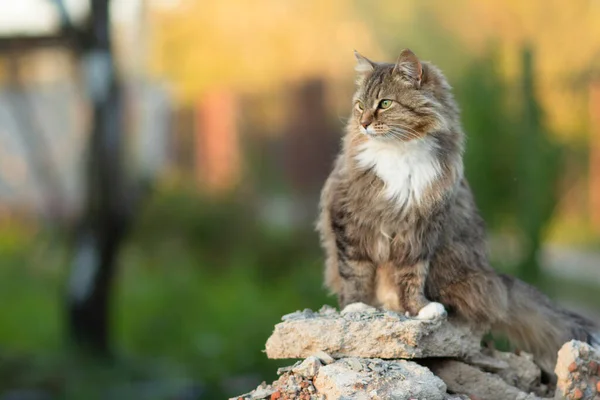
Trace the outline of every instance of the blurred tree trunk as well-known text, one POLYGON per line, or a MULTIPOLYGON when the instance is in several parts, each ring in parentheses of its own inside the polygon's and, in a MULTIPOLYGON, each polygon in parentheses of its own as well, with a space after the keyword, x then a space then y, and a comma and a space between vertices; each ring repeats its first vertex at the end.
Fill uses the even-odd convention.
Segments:
POLYGON ((341 137, 339 130, 332 127, 328 120, 326 99, 326 86, 323 78, 314 78, 302 82, 288 89, 291 102, 288 106, 289 111, 283 139, 283 166, 286 179, 289 183, 294 202, 295 222, 303 226, 307 221, 311 221, 316 212, 320 190, 332 167, 335 156, 338 150, 341 137))
POLYGON ((182 171, 187 174, 193 175, 195 172, 195 156, 197 149, 195 143, 195 108, 182 106, 176 109, 174 117, 171 121, 169 138, 170 142, 168 147, 171 150, 169 156, 170 162, 178 171, 182 171))
POLYGON ((589 207, 592 225, 597 232, 600 232, 600 79, 597 78, 590 83, 589 90, 590 123, 591 121, 590 143, 589 188, 589 207))
POLYGON ((130 215, 129 202, 125 195, 125 181, 122 159, 121 84, 117 77, 111 49, 109 6, 109 0, 92 0, 88 35, 83 37, 81 57, 86 86, 92 105, 91 133, 87 157, 86 196, 85 210, 77 230, 69 287, 68 306, 68 328, 71 337, 77 345, 97 354, 104 355, 109 353, 109 301, 118 253, 130 215))

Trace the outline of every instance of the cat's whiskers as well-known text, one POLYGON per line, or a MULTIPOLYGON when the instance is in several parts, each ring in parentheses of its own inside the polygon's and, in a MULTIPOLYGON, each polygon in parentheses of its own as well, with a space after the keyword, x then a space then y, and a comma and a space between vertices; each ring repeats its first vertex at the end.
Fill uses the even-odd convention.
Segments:
POLYGON ((411 133, 411 135, 415 138, 420 137, 421 135, 419 132, 412 128, 407 126, 399 125, 398 127, 402 130, 411 133))
POLYGON ((397 127, 390 129, 387 133, 387 135, 389 135, 395 138, 402 140, 408 140, 417 139, 421 137, 421 135, 416 131, 410 128, 406 127, 397 127))

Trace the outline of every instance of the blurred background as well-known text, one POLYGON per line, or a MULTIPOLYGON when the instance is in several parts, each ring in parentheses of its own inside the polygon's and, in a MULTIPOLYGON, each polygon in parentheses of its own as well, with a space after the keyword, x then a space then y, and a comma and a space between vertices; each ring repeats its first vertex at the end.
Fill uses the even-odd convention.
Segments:
POLYGON ((319 192, 339 146, 353 91, 354 49, 375 60, 393 61, 405 46, 438 65, 447 75, 463 111, 463 123, 468 136, 466 172, 490 231, 490 250, 495 266, 536 285, 560 303, 600 322, 600 0, 479 1, 255 0, 204 1, 184 0, 0 0, 0 304, 0 399, 214 399, 247 392, 263 380, 273 381, 277 367, 290 363, 267 360, 262 350, 274 324, 286 313, 337 302, 322 289, 322 256, 314 230, 319 192))

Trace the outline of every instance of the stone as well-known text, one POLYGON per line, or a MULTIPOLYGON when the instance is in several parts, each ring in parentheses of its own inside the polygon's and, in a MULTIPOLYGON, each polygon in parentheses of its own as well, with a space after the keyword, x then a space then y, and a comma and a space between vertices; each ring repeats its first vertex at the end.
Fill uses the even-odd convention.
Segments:
POLYGON ((437 377, 426 368, 414 362, 403 360, 388 361, 379 359, 348 358, 339 360, 334 363, 320 368, 318 374, 314 380, 314 385, 319 394, 325 395, 327 400, 346 399, 368 400, 383 399, 394 399, 398 400, 421 399, 442 400, 446 398, 446 386, 442 380, 437 377))
POLYGON ((476 354, 463 361, 470 365, 477 367, 487 372, 493 372, 510 385, 515 387, 525 392, 529 392, 534 391, 540 393, 544 391, 540 385, 541 377, 541 369, 534 363, 532 354, 524 352, 518 354, 485 349, 485 353, 476 354))
POLYGON ((556 398, 569 400, 573 399, 582 400, 590 400, 595 398, 599 390, 597 379, 598 362, 600 364, 600 350, 580 341, 572 340, 563 345, 558 353, 558 358, 555 370, 557 378, 556 398))
POLYGON ((468 327, 457 322, 450 322, 446 318, 434 320, 417 320, 396 313, 380 311, 365 305, 349 305, 342 314, 330 307, 324 307, 317 312, 306 310, 286 315, 282 318, 283 322, 276 325, 273 333, 266 343, 267 356, 274 359, 305 358, 319 351, 324 351, 334 358, 349 357, 380 358, 390 359, 401 358, 409 359, 429 357, 464 357, 479 352, 482 332, 474 332, 468 327))
POLYGON ((497 373, 504 381, 511 385, 516 387, 521 390, 527 392, 536 391, 536 389, 540 387, 541 375, 541 369, 534 363, 532 355, 521 351, 519 355, 512 353, 493 351, 493 357, 508 364, 508 368, 500 370, 497 373))
POLYGON ((304 360, 301 364, 291 370, 294 373, 307 378, 312 378, 317 375, 318 371, 322 364, 318 358, 314 356, 310 356, 304 360))
POLYGON ((332 363, 336 360, 328 354, 323 351, 319 351, 315 353, 314 356, 318 358, 322 364, 327 365, 332 363))
POLYGON ((268 385, 263 381, 256 389, 249 393, 234 397, 228 400, 257 400, 269 398, 277 391, 270 385, 268 385))
POLYGON ((469 364, 479 367, 484 370, 490 372, 496 372, 500 371, 505 370, 509 368, 509 364, 505 361, 491 355, 483 354, 484 353, 480 353, 469 356, 465 361, 469 364))
POLYGON ((245 400, 269 399, 274 400, 393 399, 488 400, 538 400, 555 395, 555 400, 600 400, 600 352, 585 343, 572 341, 564 345, 559 354, 556 372, 558 381, 555 394, 553 379, 546 385, 541 383, 542 373, 534 362, 532 355, 524 352, 518 354, 501 352, 480 346, 481 332, 475 332, 451 318, 444 317, 432 320, 420 320, 358 303, 350 305, 340 312, 326 305, 318 311, 305 310, 286 315, 274 330, 266 345, 266 352, 269 358, 282 358, 305 359, 290 366, 278 369, 279 379, 269 386, 264 383, 255 390, 238 398, 245 400))
POLYGON ((463 394, 446 394, 446 397, 444 397, 444 400, 475 400, 474 398, 470 398, 470 397, 463 394))
POLYGON ((360 313, 373 314, 378 312, 376 308, 371 306, 369 306, 363 303, 354 303, 347 305, 339 314, 344 315, 352 313, 360 313))
POLYGON ((524 400, 528 400, 541 399, 534 394, 522 391, 504 381, 503 379, 496 375, 482 371, 475 367, 456 360, 431 360, 426 364, 433 373, 444 381, 449 391, 467 395, 472 398, 478 398, 488 400, 505 400, 509 399, 524 400))

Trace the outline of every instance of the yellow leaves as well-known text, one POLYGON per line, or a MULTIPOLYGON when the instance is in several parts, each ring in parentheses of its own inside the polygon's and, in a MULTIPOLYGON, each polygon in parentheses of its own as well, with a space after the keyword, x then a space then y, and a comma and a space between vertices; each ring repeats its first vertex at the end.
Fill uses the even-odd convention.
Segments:
POLYGON ((531 1, 514 0, 500 1, 490 1, 462 0, 459 6, 454 4, 456 12, 452 16, 436 14, 462 41, 474 49, 481 49, 490 38, 499 40, 506 56, 511 60, 508 68, 504 70, 509 77, 519 72, 519 60, 518 53, 524 44, 530 44, 534 51, 538 94, 553 130, 565 134, 583 130, 582 122, 587 119, 585 103, 586 86, 580 79, 592 66, 600 53, 600 2, 585 0, 563 1, 559 0, 531 1), (459 15, 469 16, 467 24, 459 15), (580 86, 575 85, 578 80, 580 86))
MULTIPOLYGON (((580 129, 584 110, 585 89, 572 86, 573 78, 584 75, 593 64, 600 68, 600 1, 580 0, 463 0, 422 2, 417 0, 382 0, 375 2, 364 0, 235 0, 221 1, 169 0, 171 7, 151 6, 152 52, 152 70, 156 75, 168 78, 173 83, 180 99, 186 101, 194 99, 212 87, 225 85, 242 90, 264 90, 269 87, 315 75, 346 79, 352 74, 353 48, 376 59, 382 57, 377 44, 386 41, 402 47, 412 45, 407 39, 421 36, 432 28, 431 23, 439 24, 474 55, 484 50, 491 40, 499 44, 503 57, 501 69, 509 79, 516 78, 520 71, 520 49, 527 43, 533 47, 539 96, 555 131, 571 132, 580 129), (422 19, 424 13, 430 18, 422 19)), ((434 52, 436 43, 426 44, 434 52)), ((385 58, 392 59, 396 55, 388 54, 385 58)), ((435 55, 427 57, 435 61, 435 55)))
POLYGON ((153 72, 168 77, 175 82, 177 90, 183 100, 191 99, 210 87, 226 84, 252 90, 278 84, 282 81, 313 75, 329 75, 342 70, 352 71, 347 66, 353 62, 352 48, 370 48, 371 37, 365 26, 350 14, 347 1, 335 0, 326 2, 302 0, 277 1, 271 0, 231 0, 226 2, 207 2, 181 1, 180 7, 168 10, 153 10, 152 21, 154 31, 153 72))

